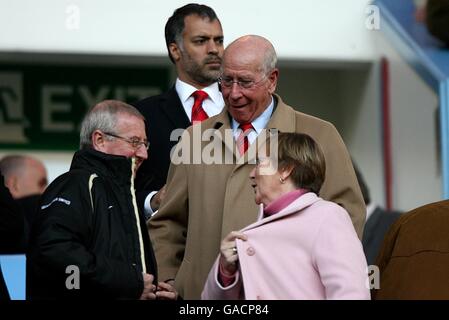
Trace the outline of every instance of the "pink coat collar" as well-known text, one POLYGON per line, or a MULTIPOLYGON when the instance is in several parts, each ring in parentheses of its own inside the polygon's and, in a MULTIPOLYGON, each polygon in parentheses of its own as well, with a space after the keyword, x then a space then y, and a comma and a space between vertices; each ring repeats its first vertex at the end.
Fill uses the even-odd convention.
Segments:
POLYGON ((277 199, 272 202, 267 206, 264 209, 264 215, 265 217, 270 216, 277 213, 281 211, 289 205, 294 201, 304 194, 308 192, 308 190, 304 189, 298 189, 289 192, 281 196, 277 199))
POLYGON ((269 216, 264 218, 264 209, 261 203, 259 207, 259 212, 258 221, 242 229, 241 231, 249 230, 255 228, 259 226, 295 213, 313 204, 321 199, 316 194, 312 192, 308 192, 301 196, 291 203, 286 207, 279 212, 274 215, 269 216))

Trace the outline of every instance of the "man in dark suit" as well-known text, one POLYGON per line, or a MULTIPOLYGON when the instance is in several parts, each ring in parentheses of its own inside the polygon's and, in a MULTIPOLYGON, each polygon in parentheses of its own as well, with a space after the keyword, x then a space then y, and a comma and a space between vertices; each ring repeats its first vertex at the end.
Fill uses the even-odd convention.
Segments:
POLYGON ((189 4, 175 10, 173 15, 168 20, 165 27, 165 36, 169 57, 175 65, 177 76, 176 83, 169 91, 157 96, 147 98, 133 104, 144 116, 147 121, 146 125, 147 135, 150 145, 149 150, 150 158, 143 163, 136 177, 136 187, 138 194, 139 207, 144 207, 147 218, 153 214, 159 207, 160 200, 164 193, 164 189, 157 193, 165 184, 170 162, 170 152, 177 142, 183 130, 191 125, 193 121, 200 121, 217 114, 222 110, 224 103, 217 81, 220 75, 221 62, 224 49, 223 44, 223 33, 220 21, 213 10, 208 6, 196 4, 189 4), (197 90, 201 90, 203 96, 197 98, 197 90))
POLYGON ((363 234, 362 242, 368 265, 374 265, 384 238, 391 225, 400 217, 401 213, 396 211, 390 211, 374 204, 371 201, 369 190, 365 182, 363 177, 355 164, 354 167, 366 206, 367 211, 366 216, 366 221, 363 234))

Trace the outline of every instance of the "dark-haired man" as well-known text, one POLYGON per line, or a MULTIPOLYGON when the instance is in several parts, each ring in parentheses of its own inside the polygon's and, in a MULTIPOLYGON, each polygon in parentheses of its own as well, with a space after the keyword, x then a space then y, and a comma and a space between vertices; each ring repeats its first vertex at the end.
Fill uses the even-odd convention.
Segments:
POLYGON ((205 5, 191 3, 176 9, 165 25, 165 37, 169 58, 174 63, 177 74, 175 85, 168 91, 160 95, 144 99, 134 104, 146 119, 146 132, 149 139, 151 157, 143 163, 136 177, 136 186, 140 207, 144 206, 147 217, 151 216, 158 208, 163 191, 155 193, 165 185, 170 162, 170 152, 177 142, 171 135, 177 129, 185 129, 194 122, 204 120, 221 112, 224 102, 217 81, 220 75, 220 70, 223 52, 223 33, 220 21, 212 8, 205 5))

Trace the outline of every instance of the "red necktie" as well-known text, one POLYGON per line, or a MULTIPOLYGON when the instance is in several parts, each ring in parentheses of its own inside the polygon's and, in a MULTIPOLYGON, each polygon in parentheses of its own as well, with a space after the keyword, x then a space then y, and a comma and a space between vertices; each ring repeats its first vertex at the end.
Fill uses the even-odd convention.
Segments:
POLYGON ((247 150, 249 146, 248 134, 253 130, 253 127, 251 123, 246 123, 244 124, 240 124, 239 127, 242 131, 238 137, 237 140, 237 144, 240 155, 243 155, 247 150))
POLYGON ((194 103, 192 109, 191 119, 192 123, 195 122, 200 122, 206 119, 208 119, 208 115, 207 114, 202 107, 202 103, 208 96, 209 95, 205 92, 200 90, 196 90, 192 95, 194 98, 194 103))

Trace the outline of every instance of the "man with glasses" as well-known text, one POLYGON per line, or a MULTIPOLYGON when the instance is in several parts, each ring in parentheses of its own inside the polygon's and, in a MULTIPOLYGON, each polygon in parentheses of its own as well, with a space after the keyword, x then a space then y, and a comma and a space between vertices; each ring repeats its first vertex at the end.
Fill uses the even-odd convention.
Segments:
POLYGON ((136 188, 140 207, 145 207, 145 212, 148 218, 158 209, 161 198, 164 193, 163 189, 157 193, 165 184, 170 161, 170 152, 177 142, 176 137, 171 139, 171 134, 177 129, 184 129, 190 126, 193 122, 200 121, 213 116, 221 112, 224 102, 217 83, 224 49, 223 44, 223 31, 220 21, 213 9, 205 5, 191 3, 176 9, 165 25, 165 37, 169 58, 175 65, 177 76, 175 84, 170 90, 162 94, 144 99, 134 104, 147 120, 147 133, 150 143, 150 158, 144 162, 136 178, 136 188))
POLYGON ((30 247, 27 257, 27 298, 35 299, 176 299, 176 293, 172 287, 165 283, 157 283, 157 267, 153 251, 143 216, 137 208, 134 189, 134 178, 138 169, 147 156, 148 145, 143 116, 133 107, 120 101, 106 100, 98 104, 87 113, 81 125, 80 142, 80 150, 76 152, 73 158, 70 171, 57 178, 42 195, 40 211, 31 230, 30 247))
MULTIPOLYGON (((201 163, 172 162, 168 176, 166 198, 162 201, 160 211, 150 219, 149 225, 160 272, 159 276, 161 281, 173 281, 180 295, 186 299, 199 299, 209 271, 219 252, 221 240, 233 230, 238 230, 256 221, 258 212, 248 176, 255 163, 255 151, 260 139, 266 138, 263 129, 277 129, 282 132, 295 132, 308 134, 318 142, 323 151, 326 161, 326 176, 320 192, 321 198, 338 203, 347 210, 360 238, 365 218, 365 207, 348 152, 340 136, 334 126, 328 122, 296 111, 285 103, 275 93, 279 72, 276 66, 277 58, 272 44, 261 36, 245 36, 231 43, 224 52, 221 81, 221 87, 226 107, 220 114, 201 123, 200 134, 194 134, 199 126, 192 126, 186 130, 174 154, 185 153, 193 156, 202 150, 210 150, 210 143, 220 147, 223 155, 229 154, 233 155, 233 162, 220 164, 201 163), (234 139, 227 140, 229 130, 234 139), (209 132, 210 140, 202 140, 209 132), (198 142, 197 137, 203 138, 198 142)), ((239 254, 255 254, 250 245, 252 239, 247 239, 248 250, 239 254)))

